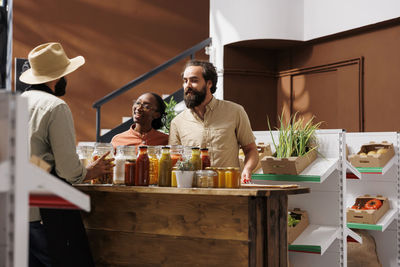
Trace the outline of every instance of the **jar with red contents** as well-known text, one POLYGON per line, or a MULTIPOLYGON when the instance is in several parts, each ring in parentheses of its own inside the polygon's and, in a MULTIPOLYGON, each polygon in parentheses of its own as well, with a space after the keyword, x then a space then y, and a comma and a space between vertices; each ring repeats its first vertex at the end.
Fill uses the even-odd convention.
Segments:
POLYGON ((136 161, 135 182, 135 186, 148 186, 149 184, 149 180, 150 176, 149 173, 150 163, 149 158, 147 152, 148 147, 146 146, 139 146, 139 154, 136 161))
POLYGON ((211 165, 210 158, 208 152, 208 148, 202 148, 200 149, 201 157, 201 164, 202 168, 200 169, 204 170, 208 167, 212 166, 211 165))

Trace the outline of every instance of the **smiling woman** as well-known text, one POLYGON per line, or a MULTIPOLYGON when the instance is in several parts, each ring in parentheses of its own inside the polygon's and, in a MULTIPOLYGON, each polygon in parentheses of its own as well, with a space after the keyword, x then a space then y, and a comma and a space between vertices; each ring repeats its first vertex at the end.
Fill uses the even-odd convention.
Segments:
POLYGON ((134 122, 130 129, 120 134, 114 136, 111 142, 115 148, 122 145, 134 145, 136 146, 144 144, 149 145, 168 145, 168 135, 156 130, 160 129, 163 126, 162 119, 165 115, 165 104, 161 97, 154 93, 145 93, 136 100, 133 101, 132 110, 132 115, 134 122))

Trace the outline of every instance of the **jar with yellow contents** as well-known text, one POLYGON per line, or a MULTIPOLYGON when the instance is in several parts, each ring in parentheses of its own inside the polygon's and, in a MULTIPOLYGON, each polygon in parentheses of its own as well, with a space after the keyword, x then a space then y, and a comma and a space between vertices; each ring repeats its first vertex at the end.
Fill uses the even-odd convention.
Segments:
POLYGON ((225 188, 225 168, 220 167, 216 169, 216 170, 218 174, 218 188, 225 188))
POLYGON ((225 187, 228 188, 239 188, 240 184, 240 175, 239 168, 229 167, 227 167, 225 173, 225 187))
POLYGON ((171 187, 177 187, 177 183, 176 176, 177 167, 173 167, 172 169, 171 176, 171 187))
POLYGON ((158 156, 160 152, 160 147, 156 146, 150 146, 148 147, 149 167, 149 185, 158 185, 158 169, 159 161, 158 156))

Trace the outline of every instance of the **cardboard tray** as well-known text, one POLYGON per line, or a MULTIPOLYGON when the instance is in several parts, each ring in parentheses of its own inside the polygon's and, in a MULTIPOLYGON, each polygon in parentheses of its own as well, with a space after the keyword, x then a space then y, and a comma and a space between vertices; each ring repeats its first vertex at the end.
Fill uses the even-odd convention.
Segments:
POLYGON ((267 156, 262 159, 261 162, 262 169, 264 174, 279 174, 298 175, 307 167, 317 158, 317 151, 314 149, 305 155, 300 157, 278 158, 270 156, 267 156))
POLYGON ((375 197, 368 195, 363 195, 365 196, 357 197, 354 204, 355 205, 356 205, 360 203, 362 207, 367 201, 368 201, 375 198, 380 200, 383 202, 381 207, 377 210, 358 210, 350 208, 347 208, 347 222, 355 223, 372 224, 376 224, 379 220, 389 209, 389 201, 387 197, 384 197, 380 195, 378 195, 375 197))
POLYGON ((308 216, 307 211, 301 210, 297 208, 288 211, 301 215, 301 219, 299 223, 294 227, 289 227, 288 225, 287 230, 288 244, 290 244, 297 239, 298 236, 306 229, 309 224, 308 216))
POLYGON ((371 143, 362 145, 360 150, 357 154, 349 156, 349 160, 351 164, 355 167, 384 167, 389 160, 395 155, 393 144, 385 141, 380 142, 382 143, 369 142, 371 143), (366 155, 360 155, 360 153, 367 153, 371 151, 381 149, 379 148, 384 148, 388 149, 386 153, 382 154, 366 155))
MULTIPOLYGON (((264 145, 266 144, 260 142, 260 143, 257 144, 257 149, 259 156, 259 161, 256 166, 252 173, 258 173, 259 172, 257 171, 261 169, 261 159, 266 156, 272 156, 272 152, 271 148, 269 144, 264 145)), ((243 152, 240 148, 239 154, 239 158, 240 168, 242 171, 244 166, 244 161, 245 157, 243 152)))

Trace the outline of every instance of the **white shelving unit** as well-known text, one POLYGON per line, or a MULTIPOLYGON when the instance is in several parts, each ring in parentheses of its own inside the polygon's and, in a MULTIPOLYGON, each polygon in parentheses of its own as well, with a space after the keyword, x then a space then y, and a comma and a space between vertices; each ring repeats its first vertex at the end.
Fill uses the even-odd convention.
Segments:
MULTIPOLYGON (((343 130, 319 130, 316 134, 318 141, 318 156, 316 160, 301 173, 298 175, 283 175, 255 174, 251 177, 254 183, 267 184, 290 184, 295 183, 312 189, 310 194, 289 196, 289 209, 299 208, 308 212, 310 225, 304 231, 293 243, 289 245, 289 254, 290 262, 296 262, 296 266, 347 266, 347 235, 358 241, 362 239, 347 227, 344 201, 346 189, 346 171, 347 167, 345 163, 345 134, 343 130)), ((263 132, 254 132, 257 142, 262 142, 270 144, 274 153, 274 149, 271 134, 267 131, 263 132)), ((277 139, 278 132, 272 132, 276 143, 277 139)))
POLYGON ((379 142, 386 141, 393 143, 395 150, 395 155, 383 168, 354 168, 358 173, 356 176, 360 179, 347 179, 346 207, 353 205, 355 198, 367 194, 372 196, 379 195, 386 196, 389 200, 390 210, 375 224, 369 224, 347 223, 348 227, 355 229, 366 229, 374 237, 379 259, 383 266, 400 266, 399 255, 400 248, 399 239, 400 233, 398 224, 399 208, 399 152, 399 134, 396 132, 372 132, 368 133, 346 133, 347 144, 350 154, 357 153, 363 144, 367 144, 371 141, 379 142))
POLYGON ((0 92, 0 134, 2 137, 0 140, 0 266, 14 266, 23 267, 28 265, 28 228, 29 198, 37 199, 49 197, 57 197, 66 201, 64 206, 80 208, 86 211, 90 211, 90 201, 89 197, 65 183, 37 167, 29 163, 28 158, 28 151, 27 128, 28 123, 27 104, 26 99, 8 92, 0 92))

